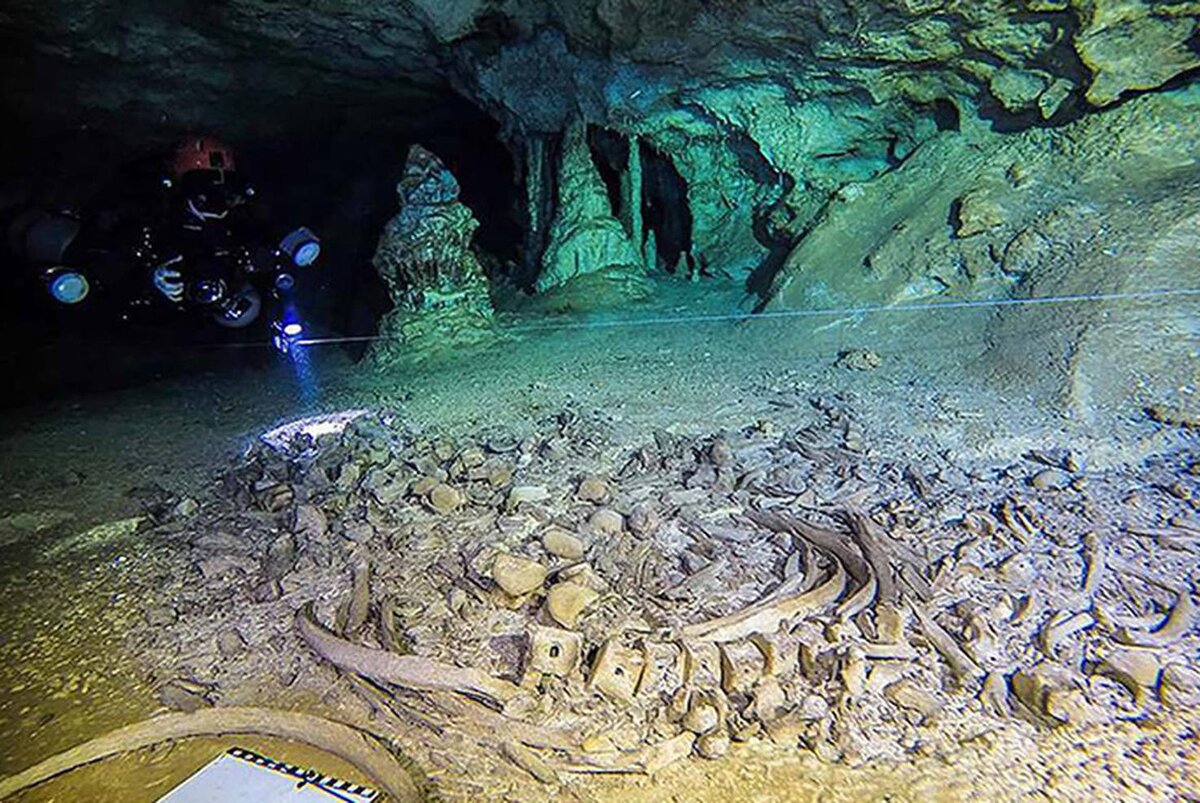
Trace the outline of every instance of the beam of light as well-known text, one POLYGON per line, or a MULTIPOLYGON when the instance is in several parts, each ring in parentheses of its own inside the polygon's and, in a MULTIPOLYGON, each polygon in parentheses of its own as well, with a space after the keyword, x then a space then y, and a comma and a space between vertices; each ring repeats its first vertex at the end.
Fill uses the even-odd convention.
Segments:
POLYGON ((324 435, 341 433, 350 422, 370 412, 364 408, 356 408, 330 413, 310 416, 285 422, 278 425, 260 434, 259 439, 273 448, 281 450, 286 449, 296 436, 305 435, 314 438, 324 435))
POLYGON ((288 349, 287 355, 290 361, 296 378, 302 404, 307 408, 316 403, 320 394, 315 372, 310 358, 309 349, 305 346, 297 342, 288 349))

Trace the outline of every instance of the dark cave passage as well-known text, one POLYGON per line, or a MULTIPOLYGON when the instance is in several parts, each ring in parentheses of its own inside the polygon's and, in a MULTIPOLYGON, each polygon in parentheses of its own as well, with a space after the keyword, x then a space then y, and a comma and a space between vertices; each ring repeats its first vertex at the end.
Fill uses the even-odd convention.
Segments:
MULTIPOLYGON (((365 124, 361 114, 331 114, 300 129, 267 136, 225 135, 217 124, 208 132, 224 140, 235 152, 238 178, 253 188, 253 219, 263 221, 261 235, 272 242, 296 226, 307 226, 321 238, 321 256, 313 266, 295 270, 294 304, 309 331, 328 337, 371 335, 392 302, 371 261, 381 232, 399 207, 395 189, 410 146, 418 141, 441 158, 459 182, 462 198, 480 223, 474 240, 490 273, 507 276, 519 256, 523 231, 518 222, 519 198, 513 158, 498 137, 499 126, 490 116, 458 95, 446 94, 418 125, 398 126, 394 114, 376 126, 365 124)), ((269 349, 244 348, 221 354, 208 347, 232 342, 250 345, 267 341, 267 315, 244 330, 223 330, 206 320, 166 314, 125 321, 110 283, 95 283, 96 291, 76 309, 45 301, 9 259, 3 279, 30 291, 4 293, 0 299, 0 334, 30 347, 5 354, 4 368, 28 376, 23 392, 6 396, 6 403, 19 403, 50 391, 106 389, 218 367, 269 363, 274 358, 269 349), (98 360, 111 368, 104 373, 81 371, 79 367, 98 360)), ((166 129, 134 139, 112 132, 85 128, 48 130, 0 156, 0 223, 7 233, 11 221, 30 209, 64 210, 94 229, 95 220, 142 220, 162 207, 166 162, 184 133, 166 129)), ((346 346, 356 358, 363 347, 346 346)), ((141 275, 131 266, 124 273, 141 275)))
MULTIPOLYGON (((615 132, 595 126, 588 126, 588 143, 593 158, 604 184, 614 216, 620 219, 624 212, 621 194, 621 175, 627 168, 629 156, 629 143, 626 138, 615 132)), ((642 243, 634 243, 640 248, 642 243)))
POLYGON ((642 201, 646 232, 654 232, 658 267, 669 272, 674 271, 682 255, 691 254, 692 248, 691 234, 693 221, 687 195, 687 185, 670 158, 652 147, 641 143, 641 156, 643 167, 643 186, 642 201))

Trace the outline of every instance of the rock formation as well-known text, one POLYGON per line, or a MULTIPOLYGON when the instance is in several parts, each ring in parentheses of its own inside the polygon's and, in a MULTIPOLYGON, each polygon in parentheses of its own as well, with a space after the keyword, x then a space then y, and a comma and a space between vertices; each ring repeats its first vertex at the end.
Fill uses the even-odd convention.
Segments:
POLYGON ((405 353, 409 356, 488 340, 494 335, 491 328, 492 310, 487 281, 470 242, 479 224, 470 211, 459 199, 459 184, 450 172, 434 154, 417 144, 410 150, 402 179, 396 187, 401 211, 384 228, 373 262, 393 298, 394 309, 382 320, 379 332, 381 339, 374 343, 369 356, 377 364, 388 364, 405 353))
POLYGON ((542 291, 562 285, 578 276, 615 269, 635 272, 644 270, 639 251, 614 215, 606 190, 588 146, 585 127, 580 121, 570 125, 565 134, 557 174, 556 213, 550 227, 549 242, 544 254, 542 270, 537 281, 537 288, 542 291))
MULTIPOLYGON (((1032 297, 1053 287, 1106 288, 1147 279, 1105 268, 1099 225, 1085 247, 1082 228, 1064 236, 1078 247, 1072 278, 1055 278, 1065 249, 1038 228, 1052 211, 1088 221, 1088 202, 1119 218, 1120 183, 1140 170, 1139 141, 1159 143, 1148 174, 1162 181, 1146 190, 1163 198, 1194 157, 1195 122, 1186 87, 1199 69, 1196 3, 1141 0, 880 0, 771 3, 760 0, 590 0, 572 5, 534 0, 395 5, 368 2, 337 10, 292 3, 235 0, 185 23, 155 6, 130 11, 114 3, 15 0, 0 18, 0 63, 5 99, 22 120, 100 127, 142 140, 202 124, 234 138, 262 137, 309 119, 314 109, 338 109, 399 124, 453 122, 452 104, 465 101, 494 118, 525 184, 523 271, 505 277, 524 287, 549 290, 590 275, 592 286, 611 271, 626 279, 659 264, 670 270, 684 250, 717 273, 745 280, 764 305, 789 308, 848 302, 1032 297), (613 187, 589 150, 588 132, 598 130, 627 142, 629 157, 613 187), (667 198, 651 185, 656 170, 675 172, 679 189, 667 198), (644 208, 670 216, 668 224, 640 217, 644 208), (1103 186, 1108 195, 1088 201, 1090 189, 1103 186)), ((1061 365, 1062 348, 1079 349, 1083 341, 1071 339, 1025 360, 1026 340, 998 361, 1061 365)), ((1192 219, 1190 182, 1174 218, 1192 219)), ((1164 364, 1157 376, 1179 374, 1164 364)))

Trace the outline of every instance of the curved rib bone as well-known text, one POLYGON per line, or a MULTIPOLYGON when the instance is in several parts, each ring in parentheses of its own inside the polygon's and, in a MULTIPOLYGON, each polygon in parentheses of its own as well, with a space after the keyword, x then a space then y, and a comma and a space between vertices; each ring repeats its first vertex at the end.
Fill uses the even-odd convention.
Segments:
POLYGON ((462 668, 413 655, 397 655, 390 652, 364 647, 340 638, 320 625, 315 619, 312 603, 308 603, 297 612, 296 622, 298 631, 311 648, 322 657, 342 669, 351 671, 378 681, 417 689, 457 691, 503 703, 521 693, 520 687, 476 669, 462 668))
POLYGON ((168 714, 120 728, 51 757, 19 773, 0 780, 0 799, 7 798, 33 786, 82 766, 116 755, 174 740, 230 734, 259 734, 287 739, 311 745, 346 760, 397 803, 422 800, 423 796, 410 774, 382 744, 368 734, 348 725, 321 717, 295 712, 248 707, 209 708, 192 713, 168 714))
POLYGON ((756 634, 774 632, 783 621, 816 612, 837 601, 845 590, 846 572, 841 562, 835 559, 833 574, 828 580, 810 591, 792 595, 773 594, 764 599, 730 615, 686 626, 680 631, 684 638, 710 642, 726 642, 738 640, 756 634))

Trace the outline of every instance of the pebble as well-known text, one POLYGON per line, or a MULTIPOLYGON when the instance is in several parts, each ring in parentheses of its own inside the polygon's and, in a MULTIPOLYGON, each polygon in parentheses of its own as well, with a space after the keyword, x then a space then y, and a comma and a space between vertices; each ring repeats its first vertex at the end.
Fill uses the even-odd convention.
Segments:
POLYGON ((1035 488, 1042 490, 1052 490, 1054 491, 1066 489, 1071 483, 1071 476, 1066 472, 1059 469, 1050 468, 1039 472, 1030 479, 1030 484, 1035 488))
POLYGON ((622 515, 613 510, 608 508, 602 508, 594 512, 588 522, 589 531, 602 535, 614 535, 622 531, 624 521, 622 515))
POLYGON ((230 629, 222 632, 217 639, 217 647, 220 654, 226 658, 232 658, 244 652, 246 648, 246 641, 236 629, 230 629))
POLYGON ((550 497, 549 490, 542 486, 516 486, 510 490, 507 500, 507 509, 511 511, 515 509, 522 503, 544 501, 550 497))
POLYGON ((270 545, 263 563, 263 570, 267 579, 271 581, 278 580, 291 571, 295 563, 296 555, 296 544, 292 535, 286 533, 277 537, 270 545))
POLYGON ((547 568, 534 560, 505 553, 499 553, 496 558, 492 568, 492 578, 505 593, 513 597, 520 597, 541 588, 547 576, 547 568))
POLYGON ((585 553, 585 546, 582 540, 570 533, 560 528, 553 528, 545 532, 542 538, 543 545, 548 552, 558 557, 569 560, 577 560, 583 557, 585 553))
POLYGON ((730 738, 723 732, 716 732, 703 735, 696 742, 697 753, 702 757, 708 759, 715 759, 725 755, 730 747, 730 738))
POLYGON ((580 482, 578 490, 578 496, 581 500, 601 504, 607 501, 610 496, 610 489, 607 481, 601 477, 593 475, 589 475, 584 477, 580 482))
POLYGON ((550 589, 546 604, 547 611, 552 619, 562 626, 571 629, 575 628, 582 613, 599 598, 599 594, 591 588, 572 582, 563 582, 557 584, 550 589))
POLYGON ((429 493, 428 500, 430 505, 436 512, 444 514, 449 513, 461 507, 465 500, 463 494, 457 489, 444 483, 439 483, 433 487, 429 493))

